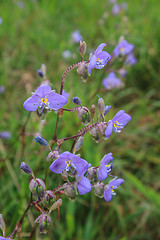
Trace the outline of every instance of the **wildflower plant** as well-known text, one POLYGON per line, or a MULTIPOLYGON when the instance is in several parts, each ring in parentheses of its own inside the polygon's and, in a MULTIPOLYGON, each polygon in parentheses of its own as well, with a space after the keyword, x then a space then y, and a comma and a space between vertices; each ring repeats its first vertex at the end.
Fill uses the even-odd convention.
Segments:
MULTIPOLYGON (((107 114, 110 110, 111 106, 105 105, 103 98, 99 97, 97 105, 97 111, 94 103, 90 106, 83 106, 83 101, 77 96, 71 98, 76 107, 69 109, 67 107, 68 95, 64 90, 64 88, 66 77, 70 70, 77 67, 77 72, 85 83, 89 74, 93 74, 92 70, 95 68, 98 69, 103 69, 111 59, 111 55, 106 51, 101 50, 107 45, 104 43, 100 44, 89 60, 84 60, 84 55, 86 51, 86 44, 84 41, 80 41, 80 46, 79 50, 82 57, 82 61, 71 65, 63 74, 59 93, 57 93, 47 84, 42 83, 28 99, 24 102, 23 107, 28 111, 37 113, 40 120, 44 119, 47 114, 51 114, 55 117, 57 117, 56 125, 54 127, 54 134, 53 139, 45 139, 40 135, 35 137, 36 142, 44 147, 44 151, 48 151, 47 162, 45 172, 45 178, 43 179, 38 178, 38 173, 34 174, 34 169, 32 169, 24 162, 21 163, 20 168, 27 174, 31 175, 31 180, 29 184, 29 189, 31 193, 30 201, 22 217, 16 226, 12 234, 5 238, 5 234, 4 223, 2 230, 4 234, 0 239, 12 239, 17 231, 19 235, 21 231, 23 220, 29 209, 34 205, 40 213, 36 220, 35 218, 35 223, 39 224, 40 232, 46 234, 51 226, 54 224, 50 215, 52 211, 62 206, 64 196, 72 200, 76 199, 76 195, 83 195, 88 193, 93 190, 96 197, 103 198, 108 202, 116 195, 115 191, 124 181, 124 180, 110 174, 114 165, 114 157, 111 152, 105 154, 99 162, 99 166, 92 166, 91 159, 83 159, 83 156, 76 154, 83 145, 84 139, 86 134, 89 133, 97 143, 102 139, 106 140, 111 136, 112 132, 116 133, 120 133, 123 128, 131 119, 130 115, 121 110, 111 119, 107 119, 107 114), (79 129, 73 136, 65 137, 58 139, 57 129, 60 117, 62 117, 65 110, 71 113, 77 112, 77 117, 84 126, 79 129), (51 189, 47 189, 47 180, 49 170, 51 174, 56 174, 61 180, 62 184, 55 186, 55 183, 53 182, 51 189), (63 143, 72 140, 72 143, 69 149, 63 151, 63 143)), ((46 69, 44 63, 43 66, 37 71, 40 77, 45 81, 46 69)))

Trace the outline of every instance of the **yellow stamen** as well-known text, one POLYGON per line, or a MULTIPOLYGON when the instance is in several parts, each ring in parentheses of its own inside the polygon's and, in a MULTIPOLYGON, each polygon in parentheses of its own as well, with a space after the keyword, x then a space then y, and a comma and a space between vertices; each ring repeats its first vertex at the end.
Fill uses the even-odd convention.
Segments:
POLYGON ((112 191, 113 192, 114 192, 113 188, 112 191))
POLYGON ((99 58, 96 59, 101 63, 102 63, 102 60, 99 58))
POLYGON ((125 48, 121 48, 120 51, 123 52, 124 52, 125 48))
POLYGON ((66 160, 65 162, 65 166, 66 164, 68 168, 69 167, 71 163, 71 161, 67 162, 66 160))
POLYGON ((107 165, 104 167, 109 167, 111 165, 107 165))
POLYGON ((46 97, 45 99, 41 98, 41 102, 45 103, 47 106, 48 99, 46 97))
POLYGON ((115 127, 119 128, 118 124, 119 126, 119 122, 117 121, 116 120, 116 125, 114 122, 114 127, 115 127))

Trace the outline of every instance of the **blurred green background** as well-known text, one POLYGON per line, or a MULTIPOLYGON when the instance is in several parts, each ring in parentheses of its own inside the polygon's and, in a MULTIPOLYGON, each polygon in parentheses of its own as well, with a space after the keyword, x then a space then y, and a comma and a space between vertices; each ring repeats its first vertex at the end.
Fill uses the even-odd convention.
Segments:
MULTIPOLYGON (((112 173, 122 178, 126 181, 117 191, 117 197, 108 203, 94 196, 93 192, 81 197, 77 195, 77 199, 73 202, 64 197, 63 204, 60 210, 61 219, 59 223, 57 210, 52 213, 53 227, 47 235, 40 235, 38 227, 34 239, 66 239, 83 240, 94 239, 99 240, 110 239, 130 240, 147 239, 160 239, 160 174, 160 126, 159 122, 160 114, 159 88, 160 82, 160 33, 159 29, 160 19, 159 11, 160 7, 160 1, 141 0, 128 1, 128 8, 115 16, 112 13, 112 4, 106 0, 83 0, 79 1, 65 0, 26 0, 22 1, 10 0, 0 0, 0 16, 2 20, 0 27, 0 85, 5 86, 5 92, 0 94, 0 131, 9 131, 11 135, 11 140, 0 139, 0 210, 6 222, 8 236, 14 230, 15 224, 21 217, 29 200, 30 193, 28 187, 30 177, 22 172, 19 167, 21 161, 25 161, 34 171, 37 177, 44 179, 44 172, 48 151, 34 141, 34 136, 41 128, 41 122, 36 113, 32 113, 26 128, 25 147, 23 152, 21 131, 29 113, 23 109, 23 103, 43 80, 36 74, 42 63, 46 64, 48 78, 51 82, 53 88, 59 91, 61 78, 64 70, 72 64, 81 60, 78 50, 79 46, 71 42, 71 34, 78 29, 89 47, 84 59, 88 60, 89 49, 96 49, 100 43, 105 42, 108 47, 104 49, 111 54, 121 35, 129 42, 135 45, 135 54, 138 62, 135 66, 129 67, 124 88, 103 93, 97 90, 103 89, 102 80, 107 74, 104 69, 100 70, 93 70, 92 74, 87 83, 83 83, 75 70, 69 73, 66 79, 65 89, 70 95, 68 102, 68 108, 73 107, 72 97, 77 95, 81 98, 83 105, 89 107, 93 104, 97 104, 96 92, 103 97, 107 105, 112 105, 112 109, 106 118, 111 119, 118 110, 123 109, 133 117, 120 134, 112 134, 109 140, 96 144, 88 133, 85 137, 84 146, 80 152, 82 157, 92 164, 97 166, 103 155, 112 151, 115 161, 112 173), (73 57, 69 59, 62 58, 63 50, 69 50, 73 53, 73 57)), ((76 113, 65 112, 59 123, 58 132, 59 138, 73 135, 82 127, 76 113)), ((47 115, 46 121, 42 129, 42 136, 49 141, 53 137, 56 118, 56 114, 52 113, 47 115)), ((22 233, 22 239, 28 239, 34 221, 40 214, 32 208, 23 224, 22 233)), ((54 188, 61 177, 50 172, 48 179, 48 188, 54 188)), ((69 150, 73 141, 67 141, 62 148, 63 151, 69 150)), ((111 69, 115 67, 113 62, 111 69)), ((118 4, 123 2, 117 0, 118 4)))

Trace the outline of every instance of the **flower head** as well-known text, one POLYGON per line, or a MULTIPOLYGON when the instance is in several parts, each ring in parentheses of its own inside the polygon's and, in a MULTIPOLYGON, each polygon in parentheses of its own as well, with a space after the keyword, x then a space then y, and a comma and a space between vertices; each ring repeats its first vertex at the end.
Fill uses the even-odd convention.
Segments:
POLYGON ((105 131, 105 135, 108 139, 109 137, 112 133, 113 129, 114 131, 115 132, 121 132, 121 129, 131 120, 131 116, 129 114, 125 113, 125 111, 124 110, 120 110, 113 118, 113 119, 109 121, 107 127, 105 131))
POLYGON ((111 172, 113 163, 112 159, 113 161, 112 153, 108 153, 108 154, 104 156, 102 160, 101 159, 98 171, 98 179, 101 181, 105 180, 110 172, 111 172))
POLYGON ((67 99, 63 96, 52 91, 50 86, 45 84, 42 84, 41 86, 36 89, 34 95, 26 100, 23 105, 24 108, 28 111, 36 111, 38 107, 49 109, 57 110, 61 108, 67 103, 67 99))
POLYGON ((131 65, 135 65, 137 63, 137 59, 135 57, 133 53, 130 53, 127 57, 125 61, 125 64, 131 65))
POLYGON ((63 172, 63 170, 69 171, 70 169, 72 172, 72 167, 78 172, 78 176, 82 175, 90 166, 90 164, 85 160, 67 151, 63 153, 51 164, 49 169, 53 172, 59 174, 63 172))
POLYGON ((80 176, 77 180, 77 188, 79 192, 80 196, 81 195, 85 194, 91 191, 92 186, 88 178, 84 177, 85 176, 80 176))
POLYGON ((4 139, 8 139, 8 141, 11 137, 11 136, 10 132, 6 131, 2 131, 1 133, 0 131, 0 138, 4 139))
POLYGON ((101 43, 103 44, 100 44, 96 50, 93 55, 90 59, 90 64, 89 62, 88 71, 90 75, 92 70, 92 69, 96 68, 97 69, 102 69, 108 62, 111 58, 111 56, 108 52, 104 51, 101 50, 107 45, 105 43, 101 43))
POLYGON ((126 55, 130 53, 134 49, 134 45, 129 43, 125 40, 121 40, 123 41, 120 41, 116 47, 113 52, 114 56, 117 57, 120 55, 126 55))
POLYGON ((123 86, 123 82, 118 78, 117 78, 115 73, 114 72, 110 72, 112 73, 109 73, 107 77, 103 79, 102 84, 104 85, 105 89, 109 90, 114 88, 118 88, 122 86, 123 86))
POLYGON ((116 195, 117 194, 113 191, 118 188, 118 186, 124 182, 124 180, 122 179, 113 179, 109 184, 105 186, 104 191, 104 197, 105 201, 109 201, 113 198, 111 197, 116 195))
POLYGON ((75 43, 79 43, 80 41, 81 39, 82 41, 82 37, 79 31, 77 29, 76 31, 72 33, 72 41, 75 43))

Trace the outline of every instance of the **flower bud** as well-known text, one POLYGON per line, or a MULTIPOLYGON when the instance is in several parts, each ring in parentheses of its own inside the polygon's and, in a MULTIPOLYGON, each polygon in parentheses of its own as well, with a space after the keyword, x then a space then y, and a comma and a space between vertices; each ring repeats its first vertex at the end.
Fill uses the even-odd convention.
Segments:
POLYGON ((72 200, 74 200, 76 196, 76 191, 74 187, 72 186, 74 185, 69 184, 68 183, 65 187, 64 191, 67 197, 68 197, 72 200))
POLYGON ((37 70, 38 73, 40 77, 44 78, 46 75, 46 68, 45 64, 41 64, 41 68, 37 70))
POLYGON ((105 186, 102 182, 98 182, 95 186, 94 188, 94 192, 95 196, 100 197, 98 198, 102 198, 104 193, 104 186, 105 186))
POLYGON ((45 190, 43 201, 44 205, 48 208, 50 208, 56 200, 56 197, 53 192, 54 191, 48 190, 46 192, 45 190))
POLYGON ((42 79, 44 77, 43 73, 40 68, 39 70, 38 68, 37 72, 38 74, 42 79))
POLYGON ((99 98, 98 101, 98 109, 101 115, 104 115, 105 106, 103 98, 99 98))
POLYGON ((76 143, 73 151, 74 153, 80 150, 82 146, 84 141, 84 137, 81 137, 81 135, 76 143))
POLYGON ((76 104, 76 105, 80 105, 81 103, 81 102, 80 98, 76 97, 73 97, 72 102, 76 104))
POLYGON ((42 137, 40 136, 36 136, 38 137, 35 137, 36 142, 37 142, 42 145, 44 146, 48 146, 48 142, 42 137))
POLYGON ((49 211, 50 212, 62 206, 62 199, 58 199, 55 203, 54 202, 49 211))
POLYGON ((68 173, 65 169, 61 174, 61 176, 64 181, 68 181, 68 173))
POLYGON ((21 162, 20 168, 25 172, 25 173, 30 174, 32 173, 32 169, 26 164, 24 163, 26 162, 21 162))
POLYGON ((81 76, 83 82, 86 82, 88 77, 88 68, 86 63, 85 62, 81 62, 78 67, 77 69, 77 73, 81 76))
POLYGON ((92 105, 91 108, 91 119, 94 119, 94 117, 96 109, 95 105, 92 105))
POLYGON ((88 171, 88 175, 87 176, 90 181, 92 180, 97 181, 97 169, 93 167, 90 168, 86 171, 88 171))
POLYGON ((40 231, 40 233, 42 233, 46 234, 51 226, 52 226, 52 220, 50 216, 51 215, 45 214, 47 213, 42 213, 39 219, 40 231))
POLYGON ((38 196, 38 199, 42 199, 44 196, 46 188, 44 183, 43 180, 42 180, 38 178, 34 179, 33 178, 30 182, 29 187, 30 191, 36 196, 38 196))
POLYGON ((59 152, 57 151, 51 151, 48 155, 46 159, 47 162, 49 162, 49 160, 55 159, 59 157, 59 152))
POLYGON ((83 125, 88 125, 90 122, 91 116, 90 115, 90 111, 85 107, 80 108, 82 107, 78 108, 78 117, 81 121, 83 125))
POLYGON ((86 48, 87 46, 85 41, 80 41, 80 45, 79 50, 81 56, 83 57, 86 51, 86 48))
POLYGON ((3 218, 2 214, 0 214, 0 229, 1 229, 3 233, 3 237, 5 235, 5 231, 6 227, 5 226, 5 222, 3 218))
POLYGON ((110 111, 111 107, 112 106, 105 106, 104 115, 104 116, 110 111))

